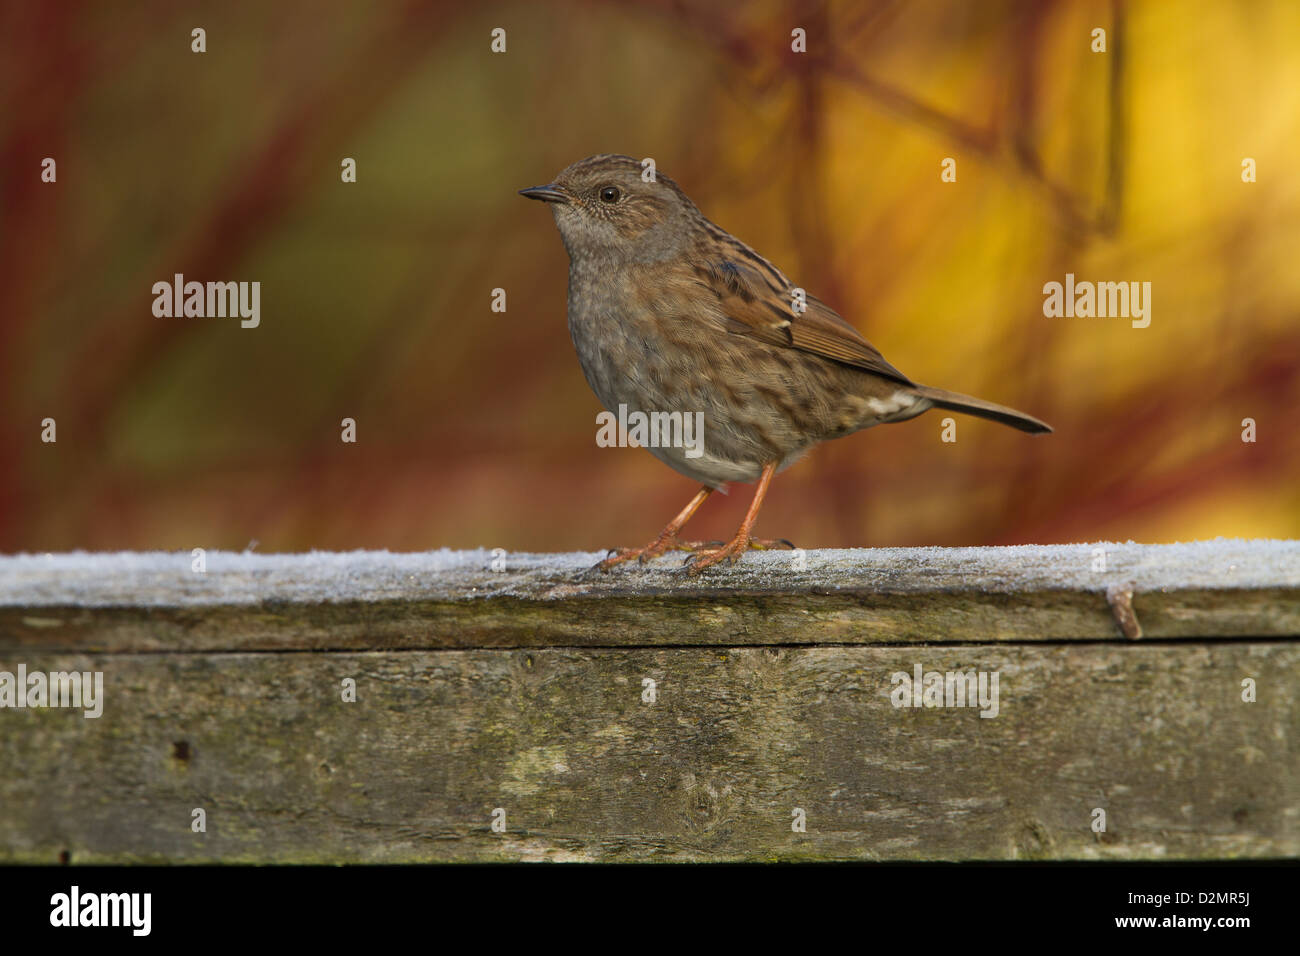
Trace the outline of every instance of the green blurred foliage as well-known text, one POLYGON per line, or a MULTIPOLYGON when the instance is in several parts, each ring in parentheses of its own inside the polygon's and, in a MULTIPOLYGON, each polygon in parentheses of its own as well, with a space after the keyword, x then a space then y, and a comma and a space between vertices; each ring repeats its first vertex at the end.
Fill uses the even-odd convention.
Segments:
MULTIPOLYGON (((757 530, 807 547, 1298 535, 1300 531, 1300 179, 1300 4, 1277 2, 903 2, 343 3, 155 3, 0 5, 0 550, 227 547, 277 550, 475 546, 554 550, 641 543, 689 499, 695 488, 642 451, 595 446, 596 401, 583 380, 564 325, 567 260, 547 212, 514 193, 597 151, 654 157, 715 222, 751 243, 858 328, 914 379, 1014 405, 1052 422, 1057 432, 1042 439, 962 418, 956 444, 941 443, 939 413, 824 445, 777 479, 757 530), (151 285, 179 271, 191 279, 261 281, 262 326, 243 330, 235 320, 154 318, 151 285), (1153 323, 1044 317, 1042 285, 1069 272, 1082 279, 1151 281, 1153 323), (339 182, 343 156, 358 160, 358 183, 339 182), (343 417, 358 420, 358 444, 338 440, 343 417), (58 159, 57 184, 39 182, 43 157, 58 159), (507 29, 507 53, 489 51, 492 28, 507 29), (939 181, 942 158, 957 159, 957 183, 939 181), (39 441, 45 417, 58 420, 58 443, 39 441), (1258 161, 1259 183, 1240 181, 1245 156, 1258 161), (193 27, 207 30, 207 53, 189 51, 193 27), (792 28, 807 30, 808 53, 790 51, 792 28), (1089 51, 1094 27, 1107 29, 1108 52, 1089 51), (509 294, 505 315, 488 309, 496 287, 509 294), (1240 441, 1245 417, 1258 422, 1258 442, 1240 441)), ((694 536, 727 537, 744 510, 738 496, 710 501, 692 526, 694 536)))

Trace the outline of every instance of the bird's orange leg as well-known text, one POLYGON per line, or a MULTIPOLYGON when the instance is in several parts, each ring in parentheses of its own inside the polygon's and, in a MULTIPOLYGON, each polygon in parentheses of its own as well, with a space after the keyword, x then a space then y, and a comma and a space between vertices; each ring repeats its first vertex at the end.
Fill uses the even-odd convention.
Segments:
POLYGON ((595 567, 603 572, 621 563, 634 559, 643 563, 670 550, 693 550, 701 545, 695 542, 682 542, 678 540, 677 535, 714 489, 704 486, 687 505, 663 530, 654 541, 642 548, 632 548, 618 549, 595 567))
MULTIPOLYGON (((753 500, 741 525, 732 541, 719 548, 702 549, 693 554, 687 559, 688 569, 691 574, 695 574, 706 568, 724 560, 735 561, 751 546, 752 541, 750 533, 778 464, 773 462, 763 467, 753 500)), ((772 545, 768 542, 761 542, 760 547, 772 545)))

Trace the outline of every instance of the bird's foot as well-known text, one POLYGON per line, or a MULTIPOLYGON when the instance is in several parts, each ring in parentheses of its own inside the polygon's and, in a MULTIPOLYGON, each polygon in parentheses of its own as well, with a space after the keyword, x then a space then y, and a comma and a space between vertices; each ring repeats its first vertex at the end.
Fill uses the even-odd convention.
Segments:
POLYGON ((694 576, 706 568, 724 561, 734 563, 748 550, 766 550, 780 548, 794 549, 796 545, 785 539, 765 539, 753 538, 746 534, 739 534, 731 541, 720 547, 697 549, 685 562, 688 572, 694 576))
POLYGON ((797 550, 797 546, 792 542, 787 539, 765 539, 751 538, 748 547, 753 550, 771 550, 778 549, 797 550))
POLYGON ((721 547, 704 549, 699 550, 688 557, 685 563, 689 574, 694 575, 699 573, 706 568, 724 561, 734 563, 749 547, 749 536, 745 534, 737 537, 721 547))
POLYGON ((694 552, 711 545, 722 543, 714 541, 708 542, 682 541, 672 534, 662 534, 651 543, 641 548, 624 548, 612 549, 609 555, 595 566, 595 570, 605 572, 620 564, 633 560, 644 563, 669 551, 681 551, 694 552))

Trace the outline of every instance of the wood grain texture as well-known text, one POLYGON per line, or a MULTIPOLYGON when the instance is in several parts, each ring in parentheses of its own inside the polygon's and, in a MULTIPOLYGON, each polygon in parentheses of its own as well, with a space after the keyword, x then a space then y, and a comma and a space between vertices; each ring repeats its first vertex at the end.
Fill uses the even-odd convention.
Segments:
POLYGON ((190 554, 0 556, 0 648, 81 651, 199 651, 507 647, 925 643, 1111 640, 1121 636, 1106 590, 1118 586, 1128 591, 1145 640, 1300 635, 1300 541, 1218 541, 1183 545, 1098 544, 1042 547, 807 551, 802 570, 790 552, 749 553, 741 563, 692 579, 680 569, 680 556, 600 575, 589 572, 598 554, 502 554, 498 572, 491 551, 274 555, 209 553, 206 574, 193 573, 190 554), (1095 571, 1098 550, 1105 552, 1106 571, 1095 571))
POLYGON ((275 654, 55 656, 28 662, 46 669, 105 670, 105 715, 96 721, 68 711, 10 712, 0 763, 0 859, 53 862, 66 850, 74 861, 367 861, 1221 858, 1300 855, 1300 781, 1296 729, 1300 724, 1300 647, 1235 641, 1207 646, 1007 646, 546 650, 275 654), (1000 671, 999 714, 986 720, 973 709, 897 709, 890 703, 891 673, 924 669, 1000 671), (1241 702, 1241 678, 1257 678, 1260 700, 1241 702), (207 812, 207 833, 189 831, 194 806, 207 812), (358 682, 357 703, 340 701, 341 680, 358 682), (807 833, 790 830, 795 807, 807 811, 807 833), (642 679, 658 682, 657 702, 642 701, 642 679), (504 807, 507 832, 492 833, 490 815, 504 807), (1108 813, 1105 834, 1089 829, 1097 807, 1108 813))
POLYGON ((514 556, 515 571, 492 571, 489 552, 291 556, 209 555, 209 577, 187 576, 188 555, 0 557, 0 669, 103 671, 104 716, 65 709, 0 709, 0 862, 24 862, 259 862, 597 860, 1199 859, 1300 856, 1300 549, 1290 542, 1213 542, 1166 549, 1116 545, 1110 573, 1090 572, 1091 548, 808 553, 808 569, 795 572, 775 553, 701 582, 655 567, 593 580, 581 574, 595 555, 514 556), (997 672, 999 714, 981 719, 977 708, 894 708, 891 674, 923 670, 997 672), (1106 596, 1117 585, 1129 591, 1142 638, 1124 637, 1106 596), (190 831, 193 808, 207 812, 207 833, 190 831), (356 679, 358 701, 342 701, 342 680, 356 679), (794 809, 806 812, 807 832, 791 831, 794 809), (494 808, 505 810, 505 833, 490 828, 494 808), (1106 832, 1091 830, 1096 808, 1106 810, 1106 832), (1245 678, 1256 682, 1256 702, 1242 701, 1245 678), (642 700, 644 679, 656 681, 656 701, 642 700))

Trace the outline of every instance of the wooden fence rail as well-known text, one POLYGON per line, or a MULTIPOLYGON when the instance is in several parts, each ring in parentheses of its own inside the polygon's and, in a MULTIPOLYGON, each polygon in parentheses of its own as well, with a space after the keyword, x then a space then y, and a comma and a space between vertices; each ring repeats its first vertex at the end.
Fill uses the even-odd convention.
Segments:
POLYGON ((0 558, 0 862, 255 862, 597 860, 1163 859, 1300 856, 1300 541, 1219 541, 1163 546, 1105 543, 1071 546, 750 553, 740 565, 690 579, 674 557, 601 576, 586 571, 599 555, 461 552, 276 555, 163 553, 20 555, 0 558))

